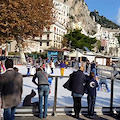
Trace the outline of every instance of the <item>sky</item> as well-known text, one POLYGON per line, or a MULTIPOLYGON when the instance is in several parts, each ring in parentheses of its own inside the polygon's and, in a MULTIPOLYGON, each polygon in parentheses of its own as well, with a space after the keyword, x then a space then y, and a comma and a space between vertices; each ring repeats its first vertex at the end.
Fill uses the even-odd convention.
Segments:
POLYGON ((100 16, 102 16, 102 15, 106 17, 108 19, 118 24, 119 26, 120 24, 120 0, 83 0, 85 1, 87 5, 89 10, 92 11, 97 10, 98 11, 100 16))

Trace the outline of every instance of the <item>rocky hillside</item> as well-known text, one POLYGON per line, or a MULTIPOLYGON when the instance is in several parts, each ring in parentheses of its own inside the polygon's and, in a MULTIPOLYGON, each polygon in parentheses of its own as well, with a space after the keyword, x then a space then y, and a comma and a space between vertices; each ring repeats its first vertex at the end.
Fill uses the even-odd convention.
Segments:
POLYGON ((102 27, 109 28, 116 29, 120 28, 120 26, 109 20, 105 17, 104 16, 100 16, 98 11, 96 10, 92 12, 91 11, 90 15, 93 19, 93 16, 95 18, 95 22, 99 23, 102 27))
POLYGON ((84 1, 85 0, 58 0, 56 1, 62 2, 66 4, 70 7, 70 14, 68 26, 70 29, 72 25, 72 23, 76 23, 81 22, 82 29, 83 28, 86 32, 87 34, 91 34, 91 35, 95 34, 96 28, 96 24, 92 19, 90 16, 90 12, 88 8, 88 7, 84 1))

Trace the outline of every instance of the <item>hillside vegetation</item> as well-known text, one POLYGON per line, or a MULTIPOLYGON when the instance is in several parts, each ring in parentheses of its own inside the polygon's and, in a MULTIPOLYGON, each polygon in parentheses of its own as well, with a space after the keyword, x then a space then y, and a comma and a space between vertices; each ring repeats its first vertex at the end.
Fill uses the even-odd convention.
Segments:
POLYGON ((116 29, 120 28, 120 26, 113 22, 109 20, 105 17, 104 16, 100 16, 98 11, 94 10, 96 11, 90 13, 90 15, 92 18, 95 17, 95 22, 99 23, 102 27, 114 29, 116 29))

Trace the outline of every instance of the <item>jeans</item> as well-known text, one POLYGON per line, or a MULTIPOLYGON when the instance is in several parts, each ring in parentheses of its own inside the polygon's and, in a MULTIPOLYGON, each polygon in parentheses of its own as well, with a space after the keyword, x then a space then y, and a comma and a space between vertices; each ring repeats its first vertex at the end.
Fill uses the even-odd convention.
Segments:
POLYGON ((48 97, 50 89, 48 85, 41 85, 38 87, 39 101, 39 117, 42 118, 46 118, 47 114, 48 102, 48 97), (42 112, 43 106, 43 96, 44 98, 44 112, 42 112))
POLYGON ((14 107, 10 108, 4 109, 4 120, 15 120, 15 116, 13 115, 15 115, 16 107, 14 107))
POLYGON ((30 68, 27 68, 27 73, 29 76, 30 72, 30 68))
POLYGON ((95 76, 96 74, 96 69, 94 68, 93 67, 92 71, 94 74, 95 76))
POLYGON ((87 95, 89 96, 87 96, 88 108, 88 114, 89 116, 93 116, 94 114, 94 110, 95 104, 96 96, 87 95))

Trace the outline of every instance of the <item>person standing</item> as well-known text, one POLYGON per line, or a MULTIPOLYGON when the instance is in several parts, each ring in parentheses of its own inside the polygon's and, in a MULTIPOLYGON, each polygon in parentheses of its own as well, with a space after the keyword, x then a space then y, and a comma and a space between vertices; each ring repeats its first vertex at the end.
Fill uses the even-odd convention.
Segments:
POLYGON ((89 64, 90 64, 89 60, 87 60, 86 65, 86 72, 88 72, 89 64))
POLYGON ((94 61, 92 61, 91 66, 91 71, 95 73, 93 74, 96 75, 96 65, 94 61))
POLYGON ((61 78, 64 74, 64 72, 66 65, 64 62, 65 61, 61 61, 60 65, 58 66, 60 66, 61 76, 61 78))
POLYGON ((22 75, 13 69, 13 63, 12 59, 7 59, 5 62, 6 72, 0 75, 0 90, 2 102, 2 106, 4 110, 4 120, 15 120, 15 116, 14 115, 17 107, 21 102, 22 93, 23 89, 22 90, 23 86, 23 79, 22 75))
POLYGON ((98 62, 96 62, 96 74, 98 77, 98 62))
POLYGON ((42 118, 46 118, 47 116, 48 101, 48 97, 50 89, 49 87, 48 78, 48 74, 44 71, 42 70, 42 66, 40 69, 39 67, 33 77, 32 82, 38 86, 38 90, 39 100, 39 116, 42 120, 42 118), (44 98, 44 112, 42 112, 43 106, 43 96, 44 98), (38 78, 38 82, 35 81, 36 78, 38 78))
POLYGON ((78 71, 74 71, 71 75, 70 73, 70 77, 69 80, 62 86, 65 88, 66 88, 72 92, 72 95, 74 104, 73 105, 75 114, 75 118, 79 118, 79 114, 81 109, 81 100, 84 93, 84 87, 86 80, 85 74, 83 73, 84 69, 82 65, 81 67, 78 71))
POLYGON ((27 64, 27 75, 31 75, 30 74, 31 63, 30 60, 27 64))
POLYGON ((4 73, 5 71, 5 67, 2 63, 1 59, 0 62, 0 74, 4 73))
POLYGON ((86 83, 87 95, 88 93, 87 97, 88 107, 88 117, 92 119, 94 118, 94 110, 96 98, 96 87, 98 87, 99 86, 97 81, 95 80, 95 76, 94 72, 90 72, 90 76, 88 78, 87 76, 86 83))
POLYGON ((112 65, 110 66, 112 66, 114 71, 116 71, 116 63, 112 61, 112 65))
POLYGON ((50 65, 51 70, 51 74, 52 74, 55 72, 53 71, 55 67, 53 60, 51 60, 50 65))

